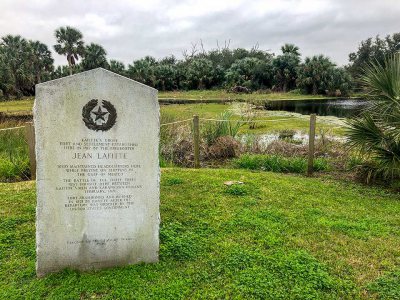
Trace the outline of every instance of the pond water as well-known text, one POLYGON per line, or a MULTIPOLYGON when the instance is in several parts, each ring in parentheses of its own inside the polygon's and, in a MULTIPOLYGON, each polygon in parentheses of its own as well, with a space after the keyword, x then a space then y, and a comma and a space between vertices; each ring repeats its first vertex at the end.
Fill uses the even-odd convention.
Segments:
MULTIPOLYGON (((282 137, 279 133, 273 133, 263 134, 257 135, 258 144, 263 147, 265 147, 272 143, 272 142, 280 140, 284 141, 298 145, 308 145, 309 136, 306 132, 298 131, 294 131, 292 136, 286 138, 282 137)), ((252 142, 255 137, 254 135, 245 134, 239 137, 239 141, 243 144, 247 144, 252 142)), ((332 135, 325 137, 332 141, 342 142, 342 143, 346 141, 346 137, 331 136, 332 135)), ((316 140, 321 139, 321 135, 316 134, 316 140)))
POLYGON ((265 103, 265 109, 275 111, 285 111, 298 113, 308 115, 314 113, 320 116, 334 116, 342 118, 351 117, 360 113, 362 109, 366 107, 368 102, 365 100, 343 99, 333 100, 326 100, 323 99, 319 100, 287 100, 269 101, 265 103))

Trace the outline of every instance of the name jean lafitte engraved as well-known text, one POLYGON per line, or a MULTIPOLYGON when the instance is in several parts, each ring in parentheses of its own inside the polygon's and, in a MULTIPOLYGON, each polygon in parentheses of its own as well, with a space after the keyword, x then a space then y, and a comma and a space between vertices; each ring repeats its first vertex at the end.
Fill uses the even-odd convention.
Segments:
POLYGON ((127 153, 95 153, 97 154, 89 153, 74 153, 72 158, 75 159, 98 158, 96 159, 126 159, 127 157, 127 153))
POLYGON ((156 90, 103 69, 97 69, 36 85, 36 96, 34 108, 34 117, 36 137, 37 175, 37 204, 36 237, 37 259, 36 269, 38 276, 68 268, 83 270, 125 265, 143 262, 158 262, 159 236, 159 168, 158 155, 159 133, 159 109, 156 90))

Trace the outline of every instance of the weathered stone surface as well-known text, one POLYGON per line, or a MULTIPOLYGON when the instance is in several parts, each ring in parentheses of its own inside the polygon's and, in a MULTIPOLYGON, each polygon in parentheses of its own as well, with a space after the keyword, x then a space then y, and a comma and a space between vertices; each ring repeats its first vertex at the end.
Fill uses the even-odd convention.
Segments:
POLYGON ((124 265, 142 262, 154 262, 158 261, 159 237, 159 164, 158 157, 159 135, 159 109, 156 90, 103 69, 96 69, 90 71, 37 85, 34 113, 36 140, 37 172, 37 218, 36 222, 37 256, 37 275, 41 276, 67 267, 82 270, 124 265))

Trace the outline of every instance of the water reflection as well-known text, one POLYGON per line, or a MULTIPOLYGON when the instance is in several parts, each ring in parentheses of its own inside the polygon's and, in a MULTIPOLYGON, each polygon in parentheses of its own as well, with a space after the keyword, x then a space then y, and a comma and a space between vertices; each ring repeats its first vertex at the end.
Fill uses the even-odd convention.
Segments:
POLYGON ((340 99, 342 100, 325 100, 287 100, 269 101, 265 103, 265 107, 267 110, 278 111, 285 111, 298 113, 308 115, 314 113, 320 116, 334 116, 342 118, 351 117, 358 114, 367 106, 368 102, 364 100, 340 99))

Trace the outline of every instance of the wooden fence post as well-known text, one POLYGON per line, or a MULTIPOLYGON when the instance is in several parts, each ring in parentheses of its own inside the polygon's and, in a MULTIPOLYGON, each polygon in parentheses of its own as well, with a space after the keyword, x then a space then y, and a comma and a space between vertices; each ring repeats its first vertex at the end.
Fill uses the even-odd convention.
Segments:
POLYGON ((199 117, 198 115, 194 115, 193 118, 193 127, 194 137, 193 135, 194 141, 194 167, 196 168, 200 168, 199 149, 200 138, 199 127, 199 117))
POLYGON ((33 123, 29 122, 30 123, 26 123, 25 130, 25 135, 29 150, 30 169, 31 173, 31 179, 34 180, 36 179, 36 165, 35 144, 35 129, 33 123))
POLYGON ((310 117, 309 139, 308 161, 307 176, 311 176, 313 173, 314 151, 315 153, 315 138, 316 118, 316 114, 311 114, 310 117))

